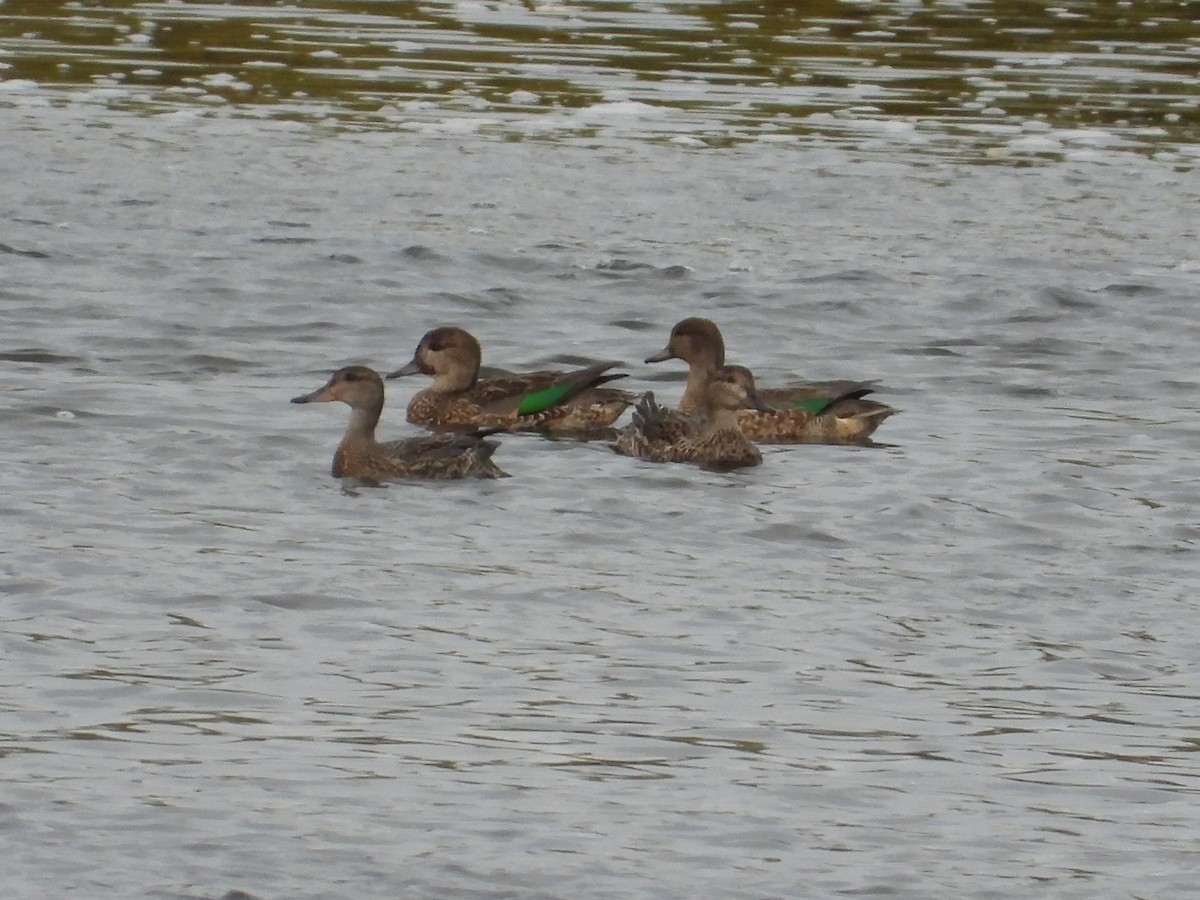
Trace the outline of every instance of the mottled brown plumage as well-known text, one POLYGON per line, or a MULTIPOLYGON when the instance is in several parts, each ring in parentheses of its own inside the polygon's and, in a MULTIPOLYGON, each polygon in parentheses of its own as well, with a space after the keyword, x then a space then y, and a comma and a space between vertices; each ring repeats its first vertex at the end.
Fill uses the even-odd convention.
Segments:
POLYGON ((479 378, 482 354, 478 341, 463 329, 443 326, 424 334, 411 362, 387 376, 391 378, 420 373, 433 376, 433 384, 414 395, 407 408, 408 421, 433 430, 492 428, 511 431, 532 431, 583 436, 604 432, 637 397, 633 393, 600 386, 625 375, 606 373, 617 363, 605 362, 572 372, 544 371, 479 378))
POLYGON ((384 403, 384 384, 378 373, 361 365, 338 369, 323 387, 309 394, 293 398, 292 403, 341 401, 349 405, 352 411, 349 424, 334 457, 332 471, 334 477, 350 477, 373 481, 400 479, 454 479, 472 477, 487 478, 508 477, 490 458, 499 445, 480 434, 454 434, 430 436, 380 443, 375 440, 375 431, 384 403))
MULTIPOLYGON (((891 406, 863 398, 873 391, 873 383, 835 380, 794 384, 786 387, 759 389, 758 394, 770 410, 740 410, 737 421, 750 439, 762 443, 827 443, 842 444, 866 442, 882 421, 897 411, 891 406)), ((716 324, 706 318, 692 317, 681 321, 673 328, 666 348, 644 360, 649 363, 677 358, 689 363, 688 381, 679 405, 680 411, 691 414, 701 407, 706 383, 712 372, 724 365, 725 351, 723 338, 716 324)))
POLYGON ((750 439, 760 443, 801 443, 856 444, 870 443, 871 436, 882 421, 897 411, 894 407, 871 401, 863 400, 851 393, 830 402, 824 409, 816 413, 801 408, 754 410, 743 410, 738 413, 738 422, 742 430, 750 439))
POLYGON ((648 392, 634 410, 633 423, 620 431, 614 446, 617 452, 652 462, 689 462, 714 471, 726 471, 759 465, 763 459, 760 452, 738 426, 737 413, 747 407, 760 408, 763 404, 756 391, 751 373, 741 366, 724 366, 712 373, 705 387, 702 410, 691 416, 659 406, 648 392))

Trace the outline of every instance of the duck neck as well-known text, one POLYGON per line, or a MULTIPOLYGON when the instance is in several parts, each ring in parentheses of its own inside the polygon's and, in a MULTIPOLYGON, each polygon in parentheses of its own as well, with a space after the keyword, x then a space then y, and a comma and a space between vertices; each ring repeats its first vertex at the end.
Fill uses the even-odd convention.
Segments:
POLYGON ((703 408, 703 400, 709 378, 717 366, 709 365, 707 361, 697 360, 690 363, 685 390, 679 405, 684 412, 695 412, 703 408))
POLYGON ((357 407, 352 407, 351 414, 342 442, 342 446, 373 444, 375 440, 375 431, 382 412, 383 404, 382 399, 377 402, 372 402, 369 406, 357 407))

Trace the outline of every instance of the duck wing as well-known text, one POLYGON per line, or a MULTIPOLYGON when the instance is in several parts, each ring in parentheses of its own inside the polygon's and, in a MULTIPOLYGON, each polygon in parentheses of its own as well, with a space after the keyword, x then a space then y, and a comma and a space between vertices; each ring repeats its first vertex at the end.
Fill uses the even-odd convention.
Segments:
POLYGON ((880 421, 897 411, 894 407, 872 400, 864 399, 865 395, 871 393, 869 389, 849 391, 830 400, 814 412, 814 415, 830 415, 840 418, 870 418, 880 421))
POLYGON ((800 408, 816 414, 826 405, 849 394, 856 394, 859 398, 871 393, 877 388, 875 382, 863 381, 837 380, 799 383, 773 388, 760 388, 758 393, 767 404, 778 409, 800 408))
POLYGON ((396 476, 439 479, 470 477, 508 477, 491 459, 500 443, 485 438, 503 429, 487 429, 470 432, 438 434, 392 441, 378 445, 379 454, 387 463, 386 467, 396 476))
POLYGON ((556 407, 567 406, 591 389, 626 376, 620 373, 607 373, 617 362, 602 362, 586 368, 570 372, 537 372, 477 383, 472 390, 472 398, 485 413, 504 416, 534 416, 556 407))

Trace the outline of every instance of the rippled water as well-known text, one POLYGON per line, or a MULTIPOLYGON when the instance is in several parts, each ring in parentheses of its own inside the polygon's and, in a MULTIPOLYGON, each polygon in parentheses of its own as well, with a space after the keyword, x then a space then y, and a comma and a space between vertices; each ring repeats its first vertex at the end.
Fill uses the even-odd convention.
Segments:
POLYGON ((294 4, 8 0, 0 10, 0 85, 19 102, 93 103, 146 112, 183 109, 212 116, 231 111, 385 130, 479 131, 513 139, 636 135, 710 146, 746 141, 823 142, 998 158, 1035 159, 1098 149, 1152 153, 1194 164, 1200 128, 1200 4, 1193 2, 1066 2, 1056 5, 975 0, 933 3, 783 2, 700 0, 553 2, 403 2, 311 0, 294 4))
MULTIPOLYGON (((861 130, 866 111, 826 128, 786 124, 788 140, 730 139, 761 87, 748 78, 692 107, 672 100, 633 127, 543 129, 604 76, 634 104, 661 87, 648 61, 571 68, 569 97, 521 114, 486 95, 495 72, 388 117, 356 103, 368 65, 355 62, 342 90, 325 69, 288 74, 310 96, 221 104, 168 89, 194 75, 178 60, 144 84, 95 85, 87 71, 118 72, 109 51, 143 59, 158 45, 112 37, 252 25, 271 45, 308 31, 323 49, 334 31, 441 34, 417 53, 448 70, 453 47, 521 41, 550 21, 625 60, 637 32, 696 55, 697 32, 753 17, 742 4, 302 4, 278 7, 184 3, 62 7, 0 42, 11 78, 0 98, 0 428, 1 838, 8 896, 260 897, 1191 896, 1197 863, 1197 551, 1200 474, 1196 446, 1200 198, 1187 113, 1152 138, 1112 119, 1079 144, 1047 117, 1058 151, 1024 156, 1003 136, 922 120, 905 146, 861 130), (672 400, 683 389, 680 365, 643 366, 677 319, 693 313, 720 321, 733 358, 772 384, 794 377, 882 379, 881 398, 904 409, 879 431, 891 448, 769 447, 762 468, 728 476, 630 461, 597 446, 508 436, 496 456, 512 479, 345 490, 326 474, 346 410, 287 404, 344 363, 397 367, 431 324, 457 321, 479 334, 487 362, 513 369, 623 358, 631 386, 672 400), (95 35, 58 81, 35 61, 63 55, 68 25, 95 35)), ((995 4, 824 4, 824 20, 953 22, 979 30, 995 4)), ((1185 5, 1149 4, 1168 36, 1138 68, 1163 73, 1189 51, 1185 5)), ((1077 42, 1100 26, 1062 5, 1055 38, 1077 42)), ((382 434, 404 435, 405 381, 394 383, 382 434)), ((1121 101, 1152 116, 1187 97, 1121 101)), ((6 24, 45 7, 7 0, 6 24)), ((720 85, 723 56, 694 75, 720 85)), ((202 58, 199 78, 234 69, 202 58)))

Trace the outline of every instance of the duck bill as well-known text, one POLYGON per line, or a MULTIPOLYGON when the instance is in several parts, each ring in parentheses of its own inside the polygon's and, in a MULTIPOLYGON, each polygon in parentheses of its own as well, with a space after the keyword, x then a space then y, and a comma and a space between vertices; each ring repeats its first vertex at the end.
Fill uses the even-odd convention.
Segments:
POLYGON ((750 391, 747 395, 744 407, 762 412, 774 412, 775 408, 766 403, 756 391, 750 391))
POLYGON ((674 354, 668 346, 661 351, 651 356, 647 357, 644 361, 646 364, 661 362, 674 358, 674 354))
POLYGON ((404 366, 386 375, 387 380, 421 373, 421 369, 418 361, 414 356, 414 359, 404 366))
POLYGON ((296 404, 301 404, 315 402, 328 402, 338 399, 333 396, 331 386, 328 384, 321 388, 308 394, 292 398, 290 402, 296 404))

